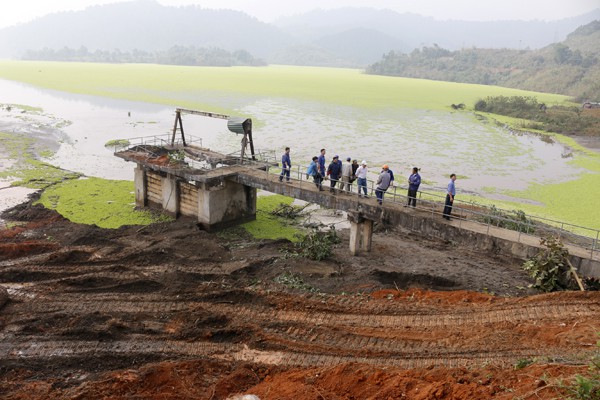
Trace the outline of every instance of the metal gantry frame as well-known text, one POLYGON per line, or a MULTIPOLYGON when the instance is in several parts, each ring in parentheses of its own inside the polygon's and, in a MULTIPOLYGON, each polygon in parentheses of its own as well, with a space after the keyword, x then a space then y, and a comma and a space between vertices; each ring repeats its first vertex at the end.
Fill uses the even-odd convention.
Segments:
POLYGON ((171 145, 174 146, 177 133, 179 131, 181 135, 181 139, 184 146, 187 146, 185 139, 185 135, 183 125, 182 114, 189 114, 221 119, 227 120, 227 125, 229 130, 237 134, 242 134, 240 160, 243 162, 247 146, 250 145, 251 159, 256 160, 253 140, 252 135, 252 121, 250 118, 238 117, 232 117, 227 115, 211 112, 178 108, 176 110, 175 120, 172 134, 171 145))

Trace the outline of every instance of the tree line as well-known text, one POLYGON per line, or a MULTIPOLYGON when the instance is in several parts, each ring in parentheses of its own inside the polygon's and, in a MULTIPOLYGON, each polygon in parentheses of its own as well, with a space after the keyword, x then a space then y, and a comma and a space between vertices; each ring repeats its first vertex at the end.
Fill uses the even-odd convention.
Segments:
POLYGON ((86 47, 82 46, 77 49, 66 47, 57 50, 46 48, 39 50, 27 50, 21 58, 27 60, 61 61, 80 62, 121 63, 147 63, 171 65, 228 67, 233 66, 263 66, 267 65, 266 61, 255 57, 245 50, 239 50, 231 52, 218 48, 200 48, 192 46, 173 46, 167 50, 150 52, 141 50, 124 51, 116 50, 109 51, 101 50, 89 51, 86 47))

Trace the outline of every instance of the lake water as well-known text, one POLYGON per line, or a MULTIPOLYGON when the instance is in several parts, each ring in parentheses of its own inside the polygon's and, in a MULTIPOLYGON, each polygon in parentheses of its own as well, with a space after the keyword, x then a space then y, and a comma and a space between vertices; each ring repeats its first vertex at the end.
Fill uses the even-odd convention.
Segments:
MULTIPOLYGON (((368 161, 372 172, 378 172, 381 165, 386 163, 394 170, 397 182, 403 183, 413 166, 419 166, 425 182, 421 189, 444 189, 450 173, 458 174, 457 185, 462 192, 477 193, 489 198, 508 198, 497 191, 505 189, 524 189, 533 183, 554 183, 571 180, 583 172, 568 162, 570 150, 559 144, 545 141, 534 135, 514 134, 504 128, 478 121, 468 112, 433 111, 409 109, 359 109, 327 103, 312 102, 286 98, 237 98, 218 97, 214 104, 237 110, 239 115, 252 118, 254 123, 253 134, 256 148, 274 150, 279 156, 285 146, 290 146, 293 164, 307 165, 320 148, 326 148, 328 160, 335 155, 368 161)), ((103 147, 109 140, 171 134, 173 127, 176 104, 168 106, 52 91, 0 79, 0 104, 19 104, 42 108, 44 114, 36 116, 25 113, 18 116, 23 126, 37 120, 39 124, 53 124, 61 144, 56 153, 48 162, 66 169, 97 177, 132 180, 134 165, 113 156, 113 150, 103 147)), ((239 152, 241 137, 228 131, 225 120, 188 115, 183 115, 185 134, 202 138, 202 145, 223 152, 239 152)), ((10 112, 2 109, 1 122, 17 118, 14 107, 10 112)), ((198 93, 197 98, 204 102, 206 94, 198 93)))

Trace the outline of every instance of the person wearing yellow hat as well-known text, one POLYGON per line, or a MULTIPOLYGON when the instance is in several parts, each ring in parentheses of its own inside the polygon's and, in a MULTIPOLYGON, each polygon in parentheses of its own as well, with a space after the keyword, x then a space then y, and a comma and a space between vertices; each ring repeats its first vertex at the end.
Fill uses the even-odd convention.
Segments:
POLYGON ((378 177, 376 184, 376 191, 375 191, 377 199, 378 204, 382 206, 384 194, 390 186, 391 180, 391 176, 388 171, 389 168, 387 164, 382 166, 382 171, 378 177))

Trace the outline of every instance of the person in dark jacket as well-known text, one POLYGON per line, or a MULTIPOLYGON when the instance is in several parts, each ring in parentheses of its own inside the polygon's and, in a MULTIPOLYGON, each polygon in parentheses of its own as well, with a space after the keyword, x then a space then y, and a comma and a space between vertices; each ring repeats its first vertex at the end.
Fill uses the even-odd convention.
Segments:
POLYGON ((290 157, 290 148, 286 146, 284 154, 282 156, 282 170, 278 181, 282 182, 285 175, 286 179, 286 183, 290 183, 291 160, 290 157))
POLYGON ((314 156, 311 163, 308 168, 306 174, 308 179, 309 177, 313 177, 314 182, 317 187, 319 191, 323 191, 322 186, 322 179, 321 175, 318 170, 318 157, 314 156))
POLYGON ((330 180, 330 192, 335 193, 335 187, 337 183, 341 179, 342 167, 342 163, 339 159, 339 155, 335 155, 332 161, 329 165, 327 170, 327 174, 330 180))
POLYGON ((409 186, 408 191, 408 202, 407 206, 416 207, 416 198, 419 187, 421 183, 421 178, 418 172, 419 168, 413 166, 412 173, 408 179, 409 186))
POLYGON ((352 163, 352 176, 350 182, 351 183, 352 183, 357 179, 356 174, 357 168, 358 170, 359 165, 357 160, 353 160, 352 163))

